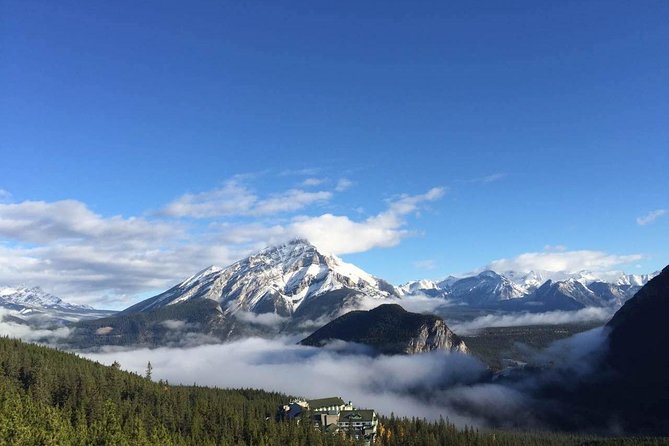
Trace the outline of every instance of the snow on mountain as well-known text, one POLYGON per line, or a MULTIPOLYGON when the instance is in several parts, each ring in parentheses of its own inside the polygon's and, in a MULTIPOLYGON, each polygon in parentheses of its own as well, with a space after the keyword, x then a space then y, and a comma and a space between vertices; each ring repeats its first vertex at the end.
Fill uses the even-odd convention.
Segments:
POLYGON ((322 254, 306 240, 294 240, 284 244, 264 249, 223 269, 212 266, 200 272, 161 294, 137 304, 124 311, 129 313, 151 310, 195 299, 210 299, 219 303, 221 312, 232 314, 243 311, 259 314, 274 313, 284 316, 292 316, 318 304, 324 305, 324 311, 330 312, 360 297, 381 300, 399 296, 398 292, 393 286, 334 256, 322 254))
POLYGON ((437 284, 438 288, 443 289, 447 289, 454 283, 462 278, 463 277, 458 277, 450 275, 438 283, 437 284))
POLYGON ((491 270, 486 270, 475 276, 463 278, 452 283, 448 289, 451 297, 457 300, 462 300, 472 304, 484 304, 514 299, 522 297, 526 294, 526 290, 505 277, 491 270))
POLYGON ((546 274, 541 272, 533 271, 525 272, 507 271, 501 274, 524 289, 528 292, 538 288, 546 281, 546 274))
POLYGON ((94 310, 90 306, 67 303, 58 297, 48 293, 37 287, 30 288, 22 287, 0 287, 0 305, 5 306, 13 306, 34 309, 54 309, 62 311, 73 311, 73 312, 94 310))
POLYGON ((115 313, 114 311, 104 310, 98 310, 86 305, 80 305, 69 303, 37 287, 0 287, 0 308, 5 314, 0 316, 0 322, 7 320, 17 321, 34 326, 48 326, 106 317, 115 313))
POLYGON ((636 286, 641 287, 643 286, 656 276, 659 275, 660 271, 656 271, 656 272, 649 274, 638 275, 621 273, 615 282, 616 285, 623 286, 636 286))
POLYGON ((528 272, 508 271, 501 273, 491 271, 484 271, 478 274, 460 278, 449 276, 446 280, 436 283, 437 289, 432 288, 420 289, 423 282, 429 285, 435 283, 430 281, 418 281, 410 282, 411 286, 402 288, 404 295, 428 294, 437 297, 446 297, 453 301, 473 306, 485 307, 499 305, 505 302, 514 301, 513 305, 504 304, 507 309, 519 309, 528 308, 522 305, 539 305, 547 310, 590 307, 620 306, 645 284, 657 274, 632 275, 621 272, 602 272, 580 271, 572 273, 564 272, 553 272, 537 270, 528 272))
POLYGON ((399 286, 397 291, 402 295, 410 295, 416 293, 420 291, 433 290, 438 290, 440 289, 439 285, 435 282, 430 280, 419 280, 415 281, 411 281, 399 286))
POLYGON ((571 278, 564 281, 555 282, 548 280, 534 292, 528 296, 525 300, 529 305, 541 305, 550 310, 576 310, 587 307, 606 307, 608 303, 604 301, 580 281, 575 278, 571 278))

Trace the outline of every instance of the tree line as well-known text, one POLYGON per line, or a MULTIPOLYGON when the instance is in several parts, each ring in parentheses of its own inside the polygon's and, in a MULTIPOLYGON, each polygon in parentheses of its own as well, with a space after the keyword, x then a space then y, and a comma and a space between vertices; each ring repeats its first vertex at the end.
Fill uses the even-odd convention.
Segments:
MULTIPOLYGON (((283 394, 253 389, 221 389, 196 386, 175 386, 162 381, 154 382, 140 375, 120 370, 119 365, 107 366, 61 351, 8 338, 0 338, 0 445, 78 445, 141 446, 147 445, 304 446, 350 446, 362 444, 342 434, 321 433, 308 422, 275 422, 274 417, 277 407, 292 398, 283 394)), ((424 420, 390 417, 381 419, 376 444, 381 446, 492 445, 634 445, 669 445, 664 439, 596 439, 556 434, 538 434, 478 431, 470 428, 459 429, 447 421, 429 422, 424 420)))

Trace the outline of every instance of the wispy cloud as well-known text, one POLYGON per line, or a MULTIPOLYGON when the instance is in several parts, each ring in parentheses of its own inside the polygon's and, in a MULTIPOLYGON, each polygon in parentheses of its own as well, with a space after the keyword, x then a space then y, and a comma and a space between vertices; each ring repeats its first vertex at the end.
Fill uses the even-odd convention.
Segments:
POLYGON ((337 183, 334 189, 338 192, 342 192, 348 189, 353 186, 354 182, 346 178, 342 178, 337 181, 337 183))
POLYGON ((0 203, 2 202, 6 202, 12 199, 12 194, 6 190, 0 188, 0 203))
POLYGON ((513 258, 506 258, 495 260, 485 267, 499 272, 510 271, 528 272, 530 271, 565 272, 571 273, 585 270, 596 271, 605 271, 617 266, 635 262, 643 258, 642 254, 619 255, 600 251, 584 250, 576 250, 572 251, 562 251, 530 252, 521 254, 513 258))
POLYGON ((421 207, 424 203, 438 199, 444 191, 437 188, 424 194, 412 196, 406 195, 389 202, 386 210, 365 220, 357 221, 345 215, 324 214, 294 215, 308 206, 328 202, 332 191, 306 191, 291 189, 261 198, 236 178, 216 190, 197 194, 187 194, 166 206, 161 214, 150 214, 144 217, 103 216, 94 212, 84 203, 72 199, 53 202, 27 201, 20 203, 0 203, 0 271, 0 283, 37 285, 74 303, 83 303, 105 308, 119 308, 132 303, 136 294, 162 290, 209 264, 225 266, 262 247, 296 237, 307 238, 323 249, 333 253, 363 252, 370 249, 395 245, 411 234, 407 226, 407 216, 421 207), (199 224, 184 221, 180 216, 206 217, 220 216, 218 223, 199 224), (283 220, 273 220, 278 213, 294 214, 283 220))
POLYGON ((477 178, 476 178, 470 181, 474 183, 488 184, 494 182, 499 181, 507 177, 508 175, 507 173, 499 172, 492 174, 477 178))
POLYGON ((346 216, 340 216, 329 214, 324 214, 317 217, 299 217, 290 225, 290 232, 294 234, 309 240, 324 251, 339 254, 362 252, 373 248, 394 246, 411 233, 405 228, 407 215, 417 211, 425 203, 440 199, 445 193, 445 188, 433 188, 424 194, 403 196, 389 203, 388 209, 363 221, 355 221, 346 216))
POLYGON ((309 192, 297 189, 292 189, 259 201, 249 210, 249 214, 254 215, 263 215, 295 211, 303 208, 308 205, 319 202, 325 202, 331 199, 333 194, 328 191, 309 192))
POLYGON ((189 193, 183 195, 163 208, 160 213, 165 216, 178 217, 208 218, 212 217, 228 215, 237 215, 247 213, 259 198, 237 180, 228 180, 222 187, 212 190, 195 194, 189 193))
POLYGON ((432 259, 424 259, 422 260, 418 260, 413 262, 413 266, 418 269, 431 270, 436 268, 436 261, 432 259))
POLYGON ((310 167, 306 168, 286 169, 280 172, 279 176, 315 176, 321 172, 321 168, 317 167, 310 167))
POLYGON ((654 223, 657 219, 667 214, 669 210, 665 209, 657 209, 650 212, 643 216, 638 217, 636 220, 637 224, 643 226, 654 223))
POLYGON ((295 211, 314 203, 327 201, 331 199, 333 193, 329 191, 306 191, 299 189, 291 189, 262 198, 237 179, 227 181, 222 187, 209 191, 193 194, 185 194, 167 205, 160 211, 159 215, 173 217, 208 218, 227 216, 256 216, 295 211))
POLYGON ((608 308, 586 308, 576 311, 554 311, 539 313, 508 314, 504 315, 494 314, 485 315, 469 321, 450 324, 450 328, 460 335, 471 335, 484 328, 491 327, 507 327, 541 325, 553 325, 569 323, 576 323, 596 321, 597 322, 604 322, 610 319, 613 314, 613 310, 608 308))
POLYGON ((311 177, 306 179, 302 182, 302 186, 308 187, 317 186, 322 184, 326 181, 324 179, 313 177, 311 177))

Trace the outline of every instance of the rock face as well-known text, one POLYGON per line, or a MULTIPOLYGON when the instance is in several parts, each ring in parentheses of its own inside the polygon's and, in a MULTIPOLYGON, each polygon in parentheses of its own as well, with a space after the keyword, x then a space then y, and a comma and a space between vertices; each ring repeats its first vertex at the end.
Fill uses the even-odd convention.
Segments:
POLYGON ((378 352, 385 354, 413 354, 439 350, 467 353, 467 348, 463 341, 452 332, 441 318, 433 315, 425 315, 408 312, 396 304, 385 304, 368 311, 352 311, 332 321, 299 343, 304 345, 323 346, 333 340, 338 340, 363 344, 371 347, 378 352))

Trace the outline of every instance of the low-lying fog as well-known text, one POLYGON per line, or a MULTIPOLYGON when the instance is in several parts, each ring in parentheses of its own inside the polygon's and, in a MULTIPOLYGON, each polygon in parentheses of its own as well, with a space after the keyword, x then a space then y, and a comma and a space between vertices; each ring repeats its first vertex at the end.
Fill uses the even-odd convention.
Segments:
MULTIPOLYGON (((587 372, 603 346, 602 329, 595 329, 555 343, 536 357, 536 364, 551 364, 551 370, 514 379, 494 377, 483 364, 473 356, 440 351, 412 356, 370 356, 358 345, 337 343, 323 349, 298 345, 299 337, 280 337, 272 339, 250 338, 224 344, 196 345, 184 348, 126 349, 107 347, 95 353, 80 353, 85 357, 108 365, 117 360, 123 369, 144 375, 149 360, 153 366, 153 380, 166 380, 173 384, 194 384, 229 388, 250 387, 283 392, 287 394, 312 398, 336 395, 351 401, 358 407, 375 408, 379 413, 431 419, 447 418, 459 425, 504 426, 531 428, 550 427, 533 415, 545 405, 545 401, 537 401, 535 390, 546 380, 578 379, 579 375, 587 372)), ((603 317, 599 312, 554 312, 541 314, 485 317, 475 319, 462 326, 467 332, 485 326, 563 323, 603 317)), ((59 328, 50 333, 42 327, 37 331, 15 321, 0 321, 0 334, 47 342, 67 335, 67 328, 59 328)), ((194 337, 183 324, 174 323, 175 335, 194 337)))

